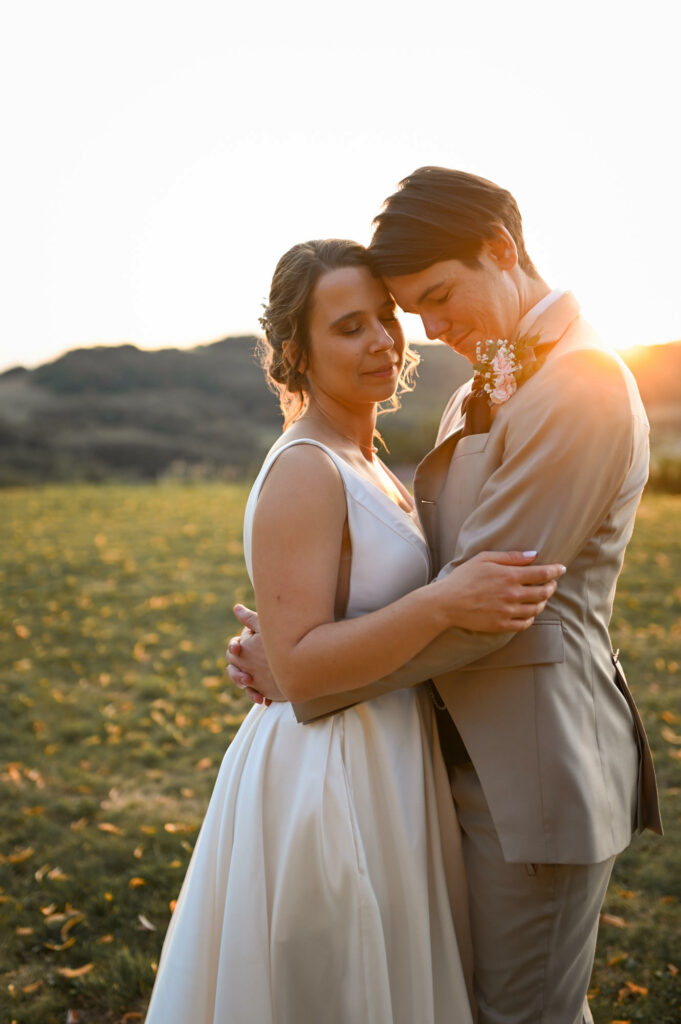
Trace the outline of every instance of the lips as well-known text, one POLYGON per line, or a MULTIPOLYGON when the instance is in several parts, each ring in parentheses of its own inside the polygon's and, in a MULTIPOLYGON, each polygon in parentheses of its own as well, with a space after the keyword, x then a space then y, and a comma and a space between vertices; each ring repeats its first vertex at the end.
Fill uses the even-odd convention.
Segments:
POLYGON ((397 367, 397 363, 390 363, 370 371, 366 371, 366 375, 377 376, 386 376, 391 374, 395 371, 397 367))

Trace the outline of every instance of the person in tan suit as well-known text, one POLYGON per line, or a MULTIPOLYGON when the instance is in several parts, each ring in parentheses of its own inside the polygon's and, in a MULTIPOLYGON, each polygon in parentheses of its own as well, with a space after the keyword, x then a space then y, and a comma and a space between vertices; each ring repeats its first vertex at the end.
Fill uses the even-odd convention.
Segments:
MULTIPOLYGON (((361 689, 316 699, 294 708, 301 723, 395 689, 427 681, 438 712, 441 742, 450 767, 453 796, 463 831, 480 1024, 573 1024, 592 1020, 586 997, 595 949, 599 914, 616 854, 627 846, 635 829, 662 833, 654 774, 647 738, 608 633, 616 583, 648 470, 648 422, 633 377, 618 356, 602 345, 571 294, 550 290, 525 251, 520 213, 511 193, 484 179, 445 168, 423 167, 402 181, 376 218, 370 252, 390 291, 404 311, 420 314, 428 337, 441 340, 475 364, 485 360, 489 342, 510 341, 518 365, 490 380, 490 366, 454 394, 443 416, 436 444, 416 470, 415 495, 434 570, 445 573, 482 550, 537 550, 543 562, 562 562, 568 569, 558 589, 530 629, 518 634, 489 634, 450 629, 394 674, 361 689)), ((244 633, 229 645, 230 677, 258 699, 279 696, 259 646, 255 613, 239 608, 244 633)))

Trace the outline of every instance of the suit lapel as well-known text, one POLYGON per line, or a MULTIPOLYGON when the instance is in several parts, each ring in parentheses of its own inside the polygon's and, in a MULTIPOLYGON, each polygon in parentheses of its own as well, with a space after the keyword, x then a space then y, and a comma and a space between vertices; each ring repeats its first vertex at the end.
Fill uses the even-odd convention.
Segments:
MULTIPOLYGON (((470 390, 470 381, 456 393, 444 414, 439 436, 456 421, 458 426, 431 450, 417 466, 414 482, 414 490, 419 517, 428 544, 433 572, 440 569, 437 520, 438 510, 437 503, 450 471, 450 464, 457 444, 461 438, 464 426, 460 408, 463 399, 470 390)), ((580 314, 580 308, 572 293, 566 292, 549 307, 529 328, 532 334, 539 334, 542 342, 561 341, 580 314)))
POLYGON ((428 543, 432 570, 436 572, 439 568, 439 557, 437 549, 437 501, 448 474, 454 450, 462 434, 463 423, 457 429, 427 454, 417 467, 414 480, 414 487, 417 509, 425 537, 428 543))

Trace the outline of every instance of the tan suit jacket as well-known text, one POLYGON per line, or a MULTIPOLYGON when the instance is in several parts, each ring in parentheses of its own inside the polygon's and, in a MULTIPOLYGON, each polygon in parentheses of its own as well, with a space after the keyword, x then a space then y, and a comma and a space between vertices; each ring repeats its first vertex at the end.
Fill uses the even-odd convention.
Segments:
POLYGON ((362 689, 298 704, 295 709, 299 721, 307 721, 392 690, 433 679, 462 736, 481 781, 507 862, 597 864, 627 846, 634 828, 661 831, 654 771, 644 730, 619 665, 613 666, 608 630, 616 584, 648 470, 648 422, 634 379, 625 364, 603 345, 582 318, 574 297, 566 292, 530 328, 546 342, 560 340, 543 365, 496 414, 489 432, 461 437, 461 404, 471 385, 459 389, 445 410, 436 446, 416 469, 415 494, 434 569, 448 570, 484 550, 538 550, 538 562, 562 562, 568 569, 543 614, 522 634, 489 634, 450 629, 394 674, 362 689))

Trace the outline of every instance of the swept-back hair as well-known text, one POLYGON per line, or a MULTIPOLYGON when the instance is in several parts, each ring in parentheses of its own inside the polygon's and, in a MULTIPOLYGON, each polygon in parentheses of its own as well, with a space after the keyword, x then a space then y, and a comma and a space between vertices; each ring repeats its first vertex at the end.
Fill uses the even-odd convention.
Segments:
MULTIPOLYGON (((277 393, 284 418, 285 428, 302 414, 307 404, 309 388, 306 373, 310 350, 309 321, 316 283, 326 272, 347 267, 366 268, 375 278, 379 275, 366 248, 358 243, 343 239, 309 240, 293 246, 278 261, 272 280, 269 298, 260 320, 265 336, 258 345, 258 354, 270 387, 277 393)), ((388 411, 399 407, 399 394, 412 389, 413 374, 420 358, 406 345, 404 363, 396 394, 383 405, 379 411, 388 411)))
POLYGON ((516 244, 520 267, 531 276, 537 277, 537 272, 525 249, 520 210, 511 193, 488 180, 465 172, 433 166, 426 166, 418 169, 401 181, 396 192, 389 196, 373 223, 374 231, 369 251, 376 268, 383 276, 398 276, 418 272, 437 262, 454 259, 476 267, 484 241, 494 236, 496 226, 504 225, 516 244))

